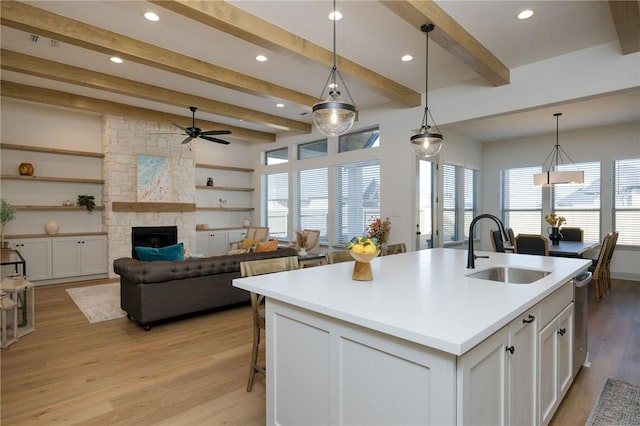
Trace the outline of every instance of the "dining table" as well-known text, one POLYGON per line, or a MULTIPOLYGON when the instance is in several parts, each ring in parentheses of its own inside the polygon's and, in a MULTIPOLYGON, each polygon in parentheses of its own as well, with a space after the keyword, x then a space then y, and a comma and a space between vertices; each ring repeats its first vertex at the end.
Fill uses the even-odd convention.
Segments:
MULTIPOLYGON (((598 246, 599 243, 595 242, 571 241, 561 241, 554 245, 551 241, 548 242, 549 256, 576 258, 582 258, 585 252, 598 246)), ((505 244, 504 247, 505 251, 510 252, 514 252, 514 246, 505 244)))

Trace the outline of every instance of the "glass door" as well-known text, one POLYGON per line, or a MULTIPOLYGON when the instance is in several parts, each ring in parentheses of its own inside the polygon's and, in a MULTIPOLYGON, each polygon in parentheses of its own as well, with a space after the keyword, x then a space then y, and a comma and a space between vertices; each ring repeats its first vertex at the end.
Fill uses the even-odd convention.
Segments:
POLYGON ((418 189, 419 197, 416 230, 416 250, 428 249, 433 247, 433 227, 435 211, 435 206, 433 194, 435 193, 434 178, 434 163, 427 160, 418 160, 419 165, 418 170, 418 189))

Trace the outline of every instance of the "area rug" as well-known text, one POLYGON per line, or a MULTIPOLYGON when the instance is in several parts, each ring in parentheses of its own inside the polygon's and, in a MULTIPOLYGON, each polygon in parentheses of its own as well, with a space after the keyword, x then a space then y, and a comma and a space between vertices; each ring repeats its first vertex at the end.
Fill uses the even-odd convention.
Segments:
POLYGON ((623 381, 608 378, 586 423, 587 426, 609 426, 614 425, 618 426, 635 425, 640 425, 640 386, 623 381))
POLYGON ((72 288, 66 290, 72 299, 88 320, 91 323, 95 323, 125 317, 127 313, 120 309, 120 283, 111 283, 109 284, 96 285, 84 287, 72 288))

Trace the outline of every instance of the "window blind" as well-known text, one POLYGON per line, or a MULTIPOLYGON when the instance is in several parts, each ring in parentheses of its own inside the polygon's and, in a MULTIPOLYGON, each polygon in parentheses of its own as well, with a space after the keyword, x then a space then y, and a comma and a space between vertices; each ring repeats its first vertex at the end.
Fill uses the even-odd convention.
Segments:
POLYGON ((328 169, 327 167, 312 169, 298 171, 297 176, 296 211, 295 223, 298 229, 305 229, 320 230, 320 242, 328 242, 327 230, 328 224, 328 169))
POLYGON ((634 159, 617 160, 613 162, 613 189, 614 193, 613 202, 613 229, 619 232, 617 244, 633 246, 640 246, 640 158, 634 159))
POLYGON ((270 236, 282 240, 288 240, 288 235, 287 231, 288 227, 288 173, 284 172, 285 173, 266 174, 265 179, 266 194, 265 213, 266 223, 269 228, 270 236))
POLYGON ((457 167, 449 164, 443 164, 443 190, 442 194, 443 217, 443 235, 442 233, 443 242, 449 242, 458 240, 457 226, 458 222, 457 217, 458 208, 459 192, 459 188, 457 176, 457 167))
MULTIPOLYGON (((469 229, 471 222, 478 212, 477 202, 478 180, 479 171, 465 168, 464 171, 464 211, 463 234, 467 240, 469 237, 469 229)), ((477 238, 477 235, 473 235, 473 238, 477 238)), ((476 229, 473 231, 477 233, 476 229)))
POLYGON ((553 186, 551 191, 552 197, 552 211, 566 218, 565 226, 583 228, 585 242, 600 242, 601 192, 601 164, 597 162, 590 162, 567 165, 562 165, 557 168, 558 171, 574 170, 576 169, 584 171, 584 184, 566 184, 553 186))
POLYGON ((380 216, 380 168, 378 160, 361 162, 336 166, 336 240, 338 244, 346 244, 352 237, 364 235, 367 227, 374 220, 380 216))
POLYGON ((513 228, 515 234, 523 233, 540 234, 542 226, 542 197, 541 187, 534 186, 533 181, 533 175, 542 171, 540 166, 508 169, 501 170, 501 206, 502 218, 505 226, 513 228))

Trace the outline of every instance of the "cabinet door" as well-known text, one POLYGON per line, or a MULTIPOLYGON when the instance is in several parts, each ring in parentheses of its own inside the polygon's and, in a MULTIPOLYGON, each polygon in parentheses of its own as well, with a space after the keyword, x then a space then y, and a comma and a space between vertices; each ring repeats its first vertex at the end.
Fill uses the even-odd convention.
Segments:
POLYGON ((509 425, 535 425, 537 412, 536 408, 537 358, 537 346, 538 334, 537 325, 538 309, 532 309, 510 323, 510 344, 513 348, 513 353, 509 355, 509 425))
POLYGON ((52 277, 52 247, 50 238, 29 238, 31 239, 15 240, 10 241, 10 247, 19 251, 25 260, 27 276, 27 279, 31 281, 49 279, 52 277))
POLYGON ((506 349, 509 341, 509 327, 506 326, 475 347, 460 358, 458 364, 458 378, 462 377, 462 386, 458 385, 458 398, 462 399, 462 405, 459 401, 459 424, 498 425, 504 425, 507 421, 507 390, 508 382, 507 353, 506 349))
POLYGON ((205 231, 196 232, 196 251, 198 254, 202 254, 206 257, 212 256, 210 246, 210 236, 213 232, 205 231))
POLYGON ((212 233, 211 242, 211 249, 212 253, 211 256, 215 256, 224 255, 227 253, 229 244, 228 241, 228 232, 224 231, 217 231, 212 233))
POLYGON ((108 272, 107 259, 107 240, 106 236, 89 236, 81 238, 81 274, 84 275, 103 274, 108 272))
POLYGON ((572 382, 573 346, 573 312, 574 304, 570 304, 558 317, 558 329, 557 333, 558 343, 558 388, 559 399, 562 400, 572 382))
POLYGON ((53 238, 52 246, 53 270, 53 278, 61 278, 81 275, 81 237, 62 237, 58 238, 53 238))

